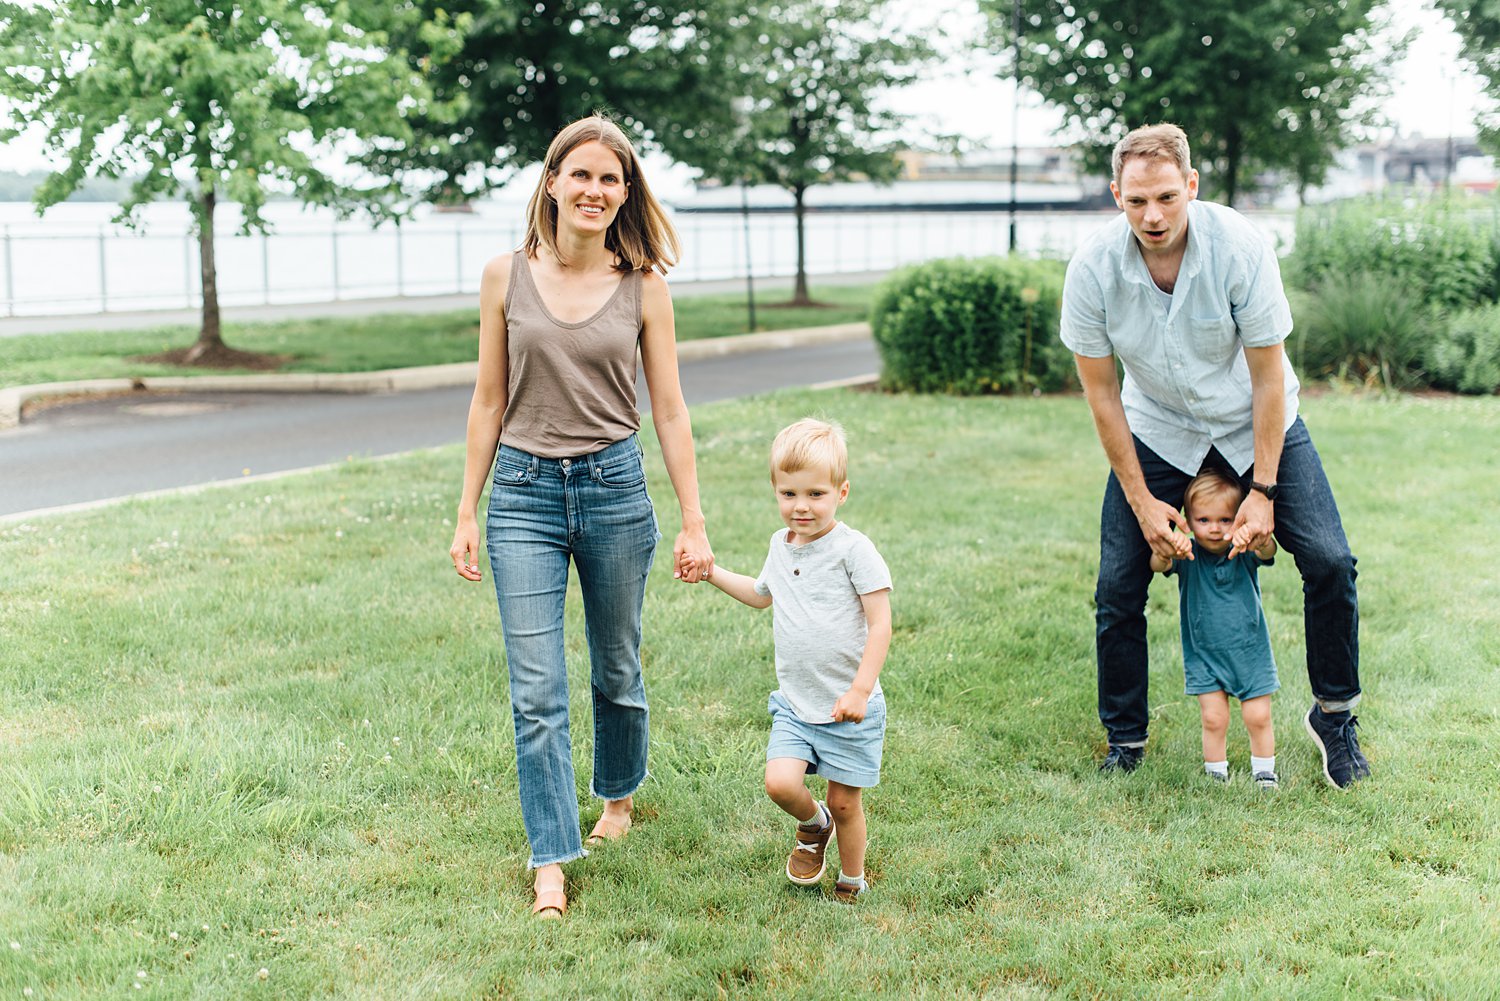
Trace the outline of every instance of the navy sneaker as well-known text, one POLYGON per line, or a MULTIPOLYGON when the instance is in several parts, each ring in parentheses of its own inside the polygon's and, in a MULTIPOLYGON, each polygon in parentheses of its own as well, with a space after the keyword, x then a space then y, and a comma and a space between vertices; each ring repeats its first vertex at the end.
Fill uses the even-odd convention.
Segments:
POLYGON ((1144 753, 1144 748, 1110 745, 1106 756, 1099 767, 1099 771, 1105 773, 1123 772, 1128 774, 1140 766, 1144 753))
POLYGON ((1254 773, 1253 779, 1257 788, 1263 791, 1274 791, 1279 789, 1279 776, 1273 771, 1264 771, 1254 773))
POLYGON ((1305 727, 1322 754, 1324 774, 1329 783, 1341 789, 1370 776, 1369 764, 1361 752, 1356 732, 1357 717, 1347 712, 1332 714, 1325 713, 1315 704, 1308 712, 1304 720, 1305 727))

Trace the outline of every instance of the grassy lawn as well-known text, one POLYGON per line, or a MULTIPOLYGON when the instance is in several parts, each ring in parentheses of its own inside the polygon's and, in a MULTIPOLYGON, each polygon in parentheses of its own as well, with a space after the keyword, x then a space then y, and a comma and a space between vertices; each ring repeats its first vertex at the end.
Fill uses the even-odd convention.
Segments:
MULTIPOLYGON (((882 785, 869 793, 871 895, 854 908, 789 884, 781 872, 792 828, 761 790, 772 621, 709 588, 674 584, 661 557, 647 604, 645 663, 653 710, 651 771, 630 837, 568 867, 573 907, 565 922, 532 922, 499 628, 490 586, 460 583, 446 557, 463 452, 450 448, 276 481, 145 501, 0 528, 0 997, 313 998, 760 998, 1493 997, 1500 974, 1500 684, 1500 537, 1483 531, 1500 466, 1500 399, 1314 399, 1304 406, 1360 560, 1365 685, 1362 738, 1376 777, 1348 793, 1327 788, 1299 719, 1308 706, 1298 579, 1289 559, 1261 575, 1284 685, 1275 707, 1282 792, 1259 796, 1248 780, 1243 726, 1230 729, 1231 784, 1211 786, 1200 773, 1197 708, 1182 692, 1174 585, 1158 580, 1151 596, 1153 739, 1145 767, 1130 777, 1098 777, 1091 603, 1103 458, 1081 399, 918 399, 843 391, 782 394, 695 412, 711 535, 723 566, 755 573, 776 517, 763 457, 775 429, 812 410, 844 420, 854 442, 848 521, 875 539, 895 574, 896 640, 883 678, 891 711, 882 785)), ((567 625, 581 797, 592 753, 586 658, 576 593, 567 625)), ((668 554, 676 515, 654 443, 646 446, 668 554)))
MULTIPOLYGON (((472 361, 477 351, 478 327, 477 310, 421 315, 394 314, 351 318, 321 318, 270 323, 225 323, 225 342, 237 349, 292 356, 281 371, 304 372, 366 371, 472 361)), ((179 326, 132 331, 82 332, 0 337, 0 388, 79 379, 202 374, 225 371, 188 368, 132 360, 191 345, 197 335, 197 327, 179 326)), ((780 330, 866 320, 874 285, 812 287, 811 294, 821 307, 793 308, 778 305, 790 295, 786 290, 761 291, 757 298, 757 329, 780 330)), ((738 295, 683 295, 674 300, 678 339, 683 341, 745 333, 748 318, 744 298, 738 295)))

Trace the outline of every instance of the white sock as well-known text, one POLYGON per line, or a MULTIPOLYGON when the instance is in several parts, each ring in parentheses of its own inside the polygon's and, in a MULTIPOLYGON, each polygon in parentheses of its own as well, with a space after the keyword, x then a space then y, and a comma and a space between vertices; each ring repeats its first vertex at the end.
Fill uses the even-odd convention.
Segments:
POLYGON ((1204 762, 1205 771, 1209 774, 1227 778, 1228 774, 1228 765, 1227 760, 1214 762, 1208 761, 1204 762))
POLYGON ((800 821, 800 825, 806 828, 821 830, 827 827, 831 820, 831 816, 822 802, 814 802, 817 810, 814 815, 806 820, 800 821))
POLYGON ((1250 759, 1252 775, 1263 772, 1275 773, 1275 754, 1268 757, 1259 757, 1252 755, 1250 759))
POLYGON ((848 885, 857 885, 863 890, 866 885, 862 872, 859 876, 851 876, 843 873, 841 869, 838 879, 838 882, 848 885))

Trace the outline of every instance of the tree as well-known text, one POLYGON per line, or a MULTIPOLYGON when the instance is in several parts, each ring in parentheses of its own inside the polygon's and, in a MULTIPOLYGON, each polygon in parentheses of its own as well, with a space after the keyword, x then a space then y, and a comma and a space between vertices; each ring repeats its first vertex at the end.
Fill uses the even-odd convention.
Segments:
POLYGON ((353 143, 390 146, 409 136, 401 111, 420 104, 424 88, 403 60, 386 61, 384 35, 359 23, 357 6, 310 0, 248 0, 211 4, 194 0, 55 0, 47 4, 0 2, 0 49, 7 67, 0 79, 0 97, 10 99, 9 122, 0 119, 0 141, 33 127, 45 129, 47 149, 66 164, 48 177, 33 197, 39 212, 68 197, 90 174, 113 178, 137 172, 117 221, 137 225, 139 207, 157 198, 180 195, 190 201, 199 248, 202 285, 202 324, 197 342, 180 358, 186 363, 226 365, 251 359, 226 347, 221 337, 214 253, 214 213, 221 195, 241 205, 245 232, 268 228, 260 212, 271 189, 288 190, 307 203, 330 206, 345 214, 362 206, 377 216, 397 212, 395 183, 341 181, 322 165, 353 143))
MULTIPOLYGON (((1170 0, 1021 0, 1023 17, 1020 69, 1024 82, 1063 110, 1068 120, 1101 140, 1087 152, 1090 164, 1107 172, 1110 146, 1135 126, 1173 121, 1187 132, 1196 161, 1209 167, 1226 202, 1233 205, 1246 177, 1258 169, 1289 169, 1302 187, 1320 181, 1335 154, 1373 114, 1372 99, 1385 82, 1375 58, 1373 13, 1385 0, 1201 0, 1189 6, 1170 0)), ((990 14, 996 37, 1010 42, 1012 0, 980 0, 990 14)))
MULTIPOLYGON (((1487 95, 1494 101, 1500 101, 1500 0, 1437 0, 1439 8, 1447 14, 1461 40, 1463 57, 1472 63, 1485 79, 1487 95)), ((1492 112, 1476 122, 1486 145, 1500 156, 1500 119, 1492 112)))
POLYGON ((527 4, 508 0, 414 0, 416 16, 392 25, 389 36, 428 82, 434 100, 408 119, 417 137, 410 145, 372 150, 361 164, 390 177, 425 170, 430 198, 459 202, 504 182, 513 170, 542 159, 555 133, 567 123, 603 110, 629 130, 647 138, 696 133, 702 105, 710 105, 721 84, 719 29, 729 18, 733 0, 539 0, 527 4))
POLYGON ((772 183, 792 193, 796 220, 797 266, 793 305, 810 305, 806 273, 805 237, 806 191, 814 185, 862 176, 877 180, 892 180, 899 170, 894 133, 904 119, 879 109, 875 103, 883 90, 910 82, 931 51, 926 42, 892 27, 895 12, 886 0, 791 0, 772 6, 747 6, 729 25, 723 44, 731 46, 715 100, 700 107, 703 122, 697 130, 666 135, 661 141, 667 152, 723 182, 772 183))

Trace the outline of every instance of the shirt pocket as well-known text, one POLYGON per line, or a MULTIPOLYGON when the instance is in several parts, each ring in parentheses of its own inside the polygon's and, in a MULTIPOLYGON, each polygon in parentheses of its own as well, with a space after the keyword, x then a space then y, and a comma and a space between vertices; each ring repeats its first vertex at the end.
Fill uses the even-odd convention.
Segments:
POLYGON ((1238 330, 1232 315, 1226 311, 1221 313, 1208 312, 1192 314, 1190 321, 1189 341, 1196 355, 1216 367, 1228 363, 1240 349, 1238 330))

